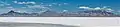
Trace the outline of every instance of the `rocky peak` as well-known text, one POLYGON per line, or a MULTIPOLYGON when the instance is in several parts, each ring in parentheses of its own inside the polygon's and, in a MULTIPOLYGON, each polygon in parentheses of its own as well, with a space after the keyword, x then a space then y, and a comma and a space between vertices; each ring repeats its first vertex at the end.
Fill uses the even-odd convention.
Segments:
POLYGON ((12 10, 7 13, 14 13, 16 12, 12 10))

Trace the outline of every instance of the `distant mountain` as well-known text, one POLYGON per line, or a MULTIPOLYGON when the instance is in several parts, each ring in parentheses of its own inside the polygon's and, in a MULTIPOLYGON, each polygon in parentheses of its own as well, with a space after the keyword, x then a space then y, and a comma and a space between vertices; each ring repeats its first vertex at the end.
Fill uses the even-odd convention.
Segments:
POLYGON ((2 17, 115 17, 120 16, 120 15, 117 15, 111 12, 108 12, 104 10, 88 10, 75 12, 63 12, 59 13, 61 12, 57 13, 59 12, 49 10, 41 13, 22 13, 16 12, 12 10, 7 13, 4 13, 0 15, 2 17))
POLYGON ((19 17, 24 16, 22 17, 27 16, 33 16, 33 14, 26 13, 22 13, 16 12, 12 10, 7 13, 4 13, 0 15, 1 16, 5 16, 6 18, 6 16, 10 17, 11 16, 16 16, 18 17, 21 16, 19 17))
POLYGON ((78 12, 80 16, 91 16, 89 17, 93 16, 98 17, 102 17, 113 16, 118 16, 116 15, 115 14, 111 12, 107 12, 106 10, 86 10, 84 11, 80 11, 78 12))
POLYGON ((48 10, 48 11, 41 13, 40 17, 41 16, 46 17, 46 16, 51 17, 59 17, 60 15, 61 14, 54 11, 48 10))

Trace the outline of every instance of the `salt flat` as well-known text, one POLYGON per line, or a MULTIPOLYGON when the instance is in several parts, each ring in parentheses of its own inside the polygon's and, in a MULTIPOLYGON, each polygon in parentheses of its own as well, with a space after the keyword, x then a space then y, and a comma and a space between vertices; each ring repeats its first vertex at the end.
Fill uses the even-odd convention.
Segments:
POLYGON ((68 25, 56 24, 52 24, 40 23, 20 23, 16 22, 18 23, 14 22, 0 22, 0 27, 80 27, 78 26, 72 26, 68 25))
POLYGON ((120 26, 120 21, 119 17, 1 17, 0 20, 2 22, 13 22, 26 23, 46 23, 57 24, 70 25, 79 26, 83 27, 87 27, 100 26, 120 26))

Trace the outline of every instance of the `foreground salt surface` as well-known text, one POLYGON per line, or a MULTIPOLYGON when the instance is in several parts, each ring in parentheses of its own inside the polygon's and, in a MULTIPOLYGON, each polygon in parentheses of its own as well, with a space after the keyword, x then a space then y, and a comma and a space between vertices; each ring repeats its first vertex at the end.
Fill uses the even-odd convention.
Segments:
POLYGON ((0 18, 0 21, 3 22, 13 22, 26 23, 47 23, 54 24, 58 24, 71 25, 76 25, 82 27, 90 27, 103 26, 120 26, 120 18, 118 17, 114 18, 116 17, 112 18, 114 17, 106 17, 108 18, 104 17, 88 17, 90 18, 86 17, 5 17, 3 18, 4 17, 0 18))
POLYGON ((78 26, 72 26, 68 25, 56 24, 52 24, 40 23, 24 23, 12 22, 0 22, 0 27, 80 27, 78 26))

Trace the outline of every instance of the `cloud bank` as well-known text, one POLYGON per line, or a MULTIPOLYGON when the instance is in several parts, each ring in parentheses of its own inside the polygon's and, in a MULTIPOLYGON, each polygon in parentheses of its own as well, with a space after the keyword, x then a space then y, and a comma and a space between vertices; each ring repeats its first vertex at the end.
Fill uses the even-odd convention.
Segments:
POLYGON ((31 1, 33 2, 23 2, 13 1, 13 3, 20 4, 36 4, 36 2, 31 1))
POLYGON ((110 12, 115 11, 113 10, 112 9, 105 6, 101 8, 102 7, 97 7, 93 8, 85 6, 81 6, 78 8, 82 9, 93 10, 107 10, 105 11, 110 12))

